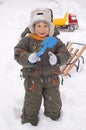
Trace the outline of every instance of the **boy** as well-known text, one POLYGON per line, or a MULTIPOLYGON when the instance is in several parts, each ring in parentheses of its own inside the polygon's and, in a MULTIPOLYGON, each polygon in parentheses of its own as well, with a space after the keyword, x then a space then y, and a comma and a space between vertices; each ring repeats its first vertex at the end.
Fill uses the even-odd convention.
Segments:
POLYGON ((54 31, 54 27, 52 22, 53 18, 53 14, 51 9, 45 8, 43 9, 36 9, 31 12, 30 22, 29 27, 31 33, 27 36, 23 37, 19 42, 14 49, 15 60, 21 65, 23 66, 23 77, 25 78, 24 82, 25 90, 25 94, 23 112, 21 118, 22 124, 30 122, 33 125, 37 125, 38 123, 38 117, 42 99, 42 96, 44 99, 44 113, 45 115, 53 120, 57 120, 60 116, 61 106, 62 106, 59 89, 60 80, 59 79, 59 70, 60 66, 61 66, 67 62, 70 56, 70 55, 62 41, 60 39, 53 37, 54 31), (43 49, 41 45, 44 44, 48 43, 49 47, 44 50, 44 52, 40 53, 40 56, 37 56, 38 52, 42 49, 43 49), (53 46, 51 47, 50 47, 53 43, 55 39, 55 42, 53 46))

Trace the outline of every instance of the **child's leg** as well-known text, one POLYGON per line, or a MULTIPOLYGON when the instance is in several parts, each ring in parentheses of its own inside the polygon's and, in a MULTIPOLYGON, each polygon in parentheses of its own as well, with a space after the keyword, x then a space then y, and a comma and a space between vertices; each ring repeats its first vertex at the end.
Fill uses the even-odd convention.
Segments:
POLYGON ((25 79, 24 86, 25 84, 25 91, 26 89, 24 103, 23 113, 21 117, 22 119, 22 123, 30 122, 32 125, 37 125, 38 121, 38 116, 41 103, 42 97, 42 87, 39 79, 32 79, 28 78, 30 79, 25 79))
POLYGON ((51 82, 46 83, 46 85, 44 89, 44 103, 45 109, 44 114, 54 120, 57 120, 60 116, 60 112, 62 104, 61 101, 59 89, 59 78, 58 77, 56 78, 57 77, 52 77, 51 80, 51 82))

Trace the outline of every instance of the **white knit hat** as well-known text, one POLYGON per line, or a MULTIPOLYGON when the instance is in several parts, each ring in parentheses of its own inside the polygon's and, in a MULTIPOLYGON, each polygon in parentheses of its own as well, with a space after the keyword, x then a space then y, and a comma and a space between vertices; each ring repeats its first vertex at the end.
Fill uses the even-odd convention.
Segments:
POLYGON ((49 35, 52 36, 53 36, 54 32, 54 26, 52 22, 53 18, 52 10, 47 8, 42 8, 44 9, 38 8, 36 9, 31 12, 30 21, 29 28, 32 34, 33 33, 34 35, 34 24, 38 22, 42 21, 46 22, 49 26, 50 30, 49 35))

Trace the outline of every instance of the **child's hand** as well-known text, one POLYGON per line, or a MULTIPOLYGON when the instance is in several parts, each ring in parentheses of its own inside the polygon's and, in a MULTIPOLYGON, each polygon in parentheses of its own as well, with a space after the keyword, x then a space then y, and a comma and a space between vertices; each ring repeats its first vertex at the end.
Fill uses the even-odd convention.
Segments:
POLYGON ((49 57, 49 61, 52 66, 58 64, 58 60, 55 54, 50 51, 48 53, 49 57))
POLYGON ((32 64, 36 63, 36 62, 41 60, 40 57, 37 57, 37 53, 33 53, 28 57, 28 61, 32 64))

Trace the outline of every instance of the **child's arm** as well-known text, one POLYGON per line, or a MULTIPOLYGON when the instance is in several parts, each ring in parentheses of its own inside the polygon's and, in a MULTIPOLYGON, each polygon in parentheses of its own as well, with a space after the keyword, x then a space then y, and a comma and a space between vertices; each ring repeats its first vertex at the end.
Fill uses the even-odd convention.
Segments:
POLYGON ((67 49, 64 43, 59 39, 58 40, 58 44, 56 46, 56 50, 55 55, 57 56, 60 67, 61 66, 65 64, 66 64, 66 63, 68 60, 70 56, 70 54, 67 49))
POLYGON ((30 68, 28 67, 33 67, 33 65, 29 64, 28 58, 31 53, 30 51, 30 47, 29 43, 30 45, 29 38, 28 37, 24 37, 24 39, 23 37, 15 47, 14 50, 14 58, 18 63, 24 67, 30 68))

